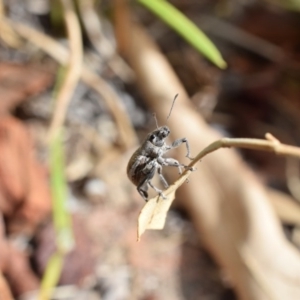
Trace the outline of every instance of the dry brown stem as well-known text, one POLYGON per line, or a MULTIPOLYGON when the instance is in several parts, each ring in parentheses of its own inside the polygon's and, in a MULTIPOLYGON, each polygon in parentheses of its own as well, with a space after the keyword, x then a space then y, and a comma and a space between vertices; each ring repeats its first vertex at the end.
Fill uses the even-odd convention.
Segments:
POLYGON ((68 35, 70 54, 68 61, 67 73, 66 73, 63 84, 61 88, 57 97, 56 103, 56 107, 54 113, 53 118, 51 122, 49 133, 50 137, 54 137, 57 132, 63 125, 68 106, 71 100, 72 96, 80 78, 81 73, 82 61, 82 42, 80 26, 79 21, 76 14, 74 6, 72 1, 68 0, 61 0, 62 5, 64 10, 65 23, 68 35))
MULTIPOLYGON (((251 299, 255 300, 266 299, 300 299, 300 259, 299 252, 286 240, 278 219, 270 203, 266 189, 250 169, 233 150, 221 149, 210 154, 198 164, 198 169, 191 177, 189 184, 183 184, 178 193, 182 205, 188 211, 201 238, 215 259, 224 269, 231 279, 239 299, 251 299)), ((135 26, 131 28, 132 36, 131 44, 130 61, 132 67, 136 73, 136 77, 148 104, 156 113, 160 124, 164 123, 170 107, 172 99, 177 92, 179 97, 168 124, 172 132, 172 138, 185 137, 189 140, 193 154, 194 149, 200 149, 220 138, 219 134, 208 126, 191 105, 186 92, 163 55, 159 51, 153 41, 140 29, 135 26)), ((182 148, 174 156, 182 161, 185 154, 182 148)), ((177 173, 171 170, 168 174, 171 181, 175 181, 177 173)), ((294 149, 289 149, 290 153, 295 155, 294 149)), ((270 146, 265 145, 266 149, 270 146)))

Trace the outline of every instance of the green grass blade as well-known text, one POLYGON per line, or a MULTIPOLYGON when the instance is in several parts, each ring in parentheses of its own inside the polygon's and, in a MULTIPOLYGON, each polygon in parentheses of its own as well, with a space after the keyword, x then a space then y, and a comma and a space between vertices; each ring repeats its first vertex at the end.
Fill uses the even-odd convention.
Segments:
POLYGON ((65 175, 63 151, 62 140, 62 135, 61 130, 57 135, 53 137, 50 146, 50 162, 51 184, 51 188, 53 203, 53 218, 56 235, 56 244, 59 251, 65 253, 72 249, 74 245, 74 242, 72 230, 72 225, 71 218, 67 210, 66 205, 67 192, 65 175))
MULTIPOLYGON (((53 221, 55 233, 56 245, 57 250, 48 261, 46 269, 42 279, 41 288, 39 296, 39 300, 50 300, 53 290, 57 284, 60 277, 63 265, 64 257, 74 246, 74 241, 71 218, 66 206, 67 192, 67 185, 65 175, 65 168, 63 146, 63 131, 62 128, 52 138, 49 147, 49 154, 50 176, 53 213, 53 221)), ((53 98, 55 99, 65 74, 65 68, 60 68, 56 79, 56 83, 53 92, 53 98)))
POLYGON ((167 24, 173 29, 180 35, 197 50, 213 63, 220 68, 224 69, 227 65, 220 53, 213 43, 209 39, 198 27, 183 14, 177 9, 168 2, 164 0, 137 0, 137 2, 143 5, 167 24))
POLYGON ((46 300, 51 299, 51 296, 56 285, 60 277, 61 271, 63 266, 64 256, 62 253, 55 253, 50 259, 48 262, 44 276, 41 284, 41 288, 38 299, 41 300, 46 300))

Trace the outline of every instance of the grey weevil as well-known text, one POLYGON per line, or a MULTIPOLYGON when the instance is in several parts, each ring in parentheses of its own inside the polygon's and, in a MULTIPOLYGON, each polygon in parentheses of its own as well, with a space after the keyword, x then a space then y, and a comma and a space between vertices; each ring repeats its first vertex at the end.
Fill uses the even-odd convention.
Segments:
MULTIPOLYGON (((157 121, 155 117, 157 129, 149 133, 139 148, 134 152, 129 161, 127 167, 127 175, 133 184, 137 186, 137 190, 144 200, 148 202, 148 185, 156 191, 161 197, 165 199, 162 191, 153 185, 151 181, 155 174, 156 170, 165 188, 168 188, 168 184, 162 173, 162 166, 170 166, 177 167, 180 175, 182 172, 182 168, 194 170, 172 158, 165 158, 162 156, 170 150, 178 147, 182 144, 185 143, 187 151, 186 157, 192 160, 194 159, 190 157, 190 149, 188 141, 186 138, 177 139, 170 145, 166 145, 166 139, 170 133, 170 129, 166 126, 158 127, 157 121)), ((167 120, 170 116, 176 99, 178 95, 176 93, 167 120)))

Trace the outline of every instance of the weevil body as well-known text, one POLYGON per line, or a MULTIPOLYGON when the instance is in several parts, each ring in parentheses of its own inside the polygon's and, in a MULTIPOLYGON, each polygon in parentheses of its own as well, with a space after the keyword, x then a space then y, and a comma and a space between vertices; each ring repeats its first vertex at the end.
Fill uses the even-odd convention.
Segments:
MULTIPOLYGON (((189 167, 172 158, 164 158, 163 155, 170 150, 178 147, 183 143, 185 143, 187 151, 186 157, 192 160, 190 156, 190 151, 189 144, 186 138, 177 139, 171 145, 167 145, 165 140, 170 135, 170 129, 166 126, 162 126, 149 133, 139 148, 134 152, 127 165, 127 173, 128 177, 137 188, 138 192, 147 202, 148 198, 148 185, 152 188, 161 196, 165 198, 161 190, 154 186, 151 181, 154 176, 156 171, 165 187, 167 189, 168 184, 162 173, 162 166, 170 166, 177 167, 181 175, 182 171, 182 168, 189 168, 189 167)), ((175 102, 176 96, 174 100, 175 102)))

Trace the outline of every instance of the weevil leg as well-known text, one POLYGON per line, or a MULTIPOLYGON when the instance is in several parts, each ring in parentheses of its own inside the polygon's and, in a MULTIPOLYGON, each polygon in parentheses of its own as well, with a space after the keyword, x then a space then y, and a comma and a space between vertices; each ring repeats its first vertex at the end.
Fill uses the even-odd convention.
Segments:
POLYGON ((163 193, 162 190, 159 189, 152 184, 151 181, 148 181, 149 186, 155 190, 159 195, 160 196, 164 199, 168 199, 167 198, 163 193))
POLYGON ((151 180, 154 176, 156 168, 161 179, 166 187, 168 187, 168 184, 162 174, 162 168, 161 164, 156 161, 158 160, 153 160, 152 162, 147 165, 146 166, 142 171, 143 172, 146 174, 147 174, 147 176, 144 182, 150 186, 152 188, 164 199, 166 199, 166 197, 164 196, 162 191, 154 186, 151 182, 151 180))
POLYGON ((183 138, 175 140, 169 148, 168 150, 173 149, 178 147, 182 144, 185 143, 187 151, 186 157, 190 159, 191 160, 195 159, 191 157, 190 156, 190 149, 188 140, 186 138, 183 138))
POLYGON ((193 169, 193 168, 180 163, 176 160, 172 158, 164 158, 162 164, 162 165, 169 166, 173 166, 178 168, 179 172, 179 174, 182 174, 182 167, 186 169, 194 170, 193 169))
POLYGON ((146 202, 148 201, 148 193, 146 191, 139 189, 137 189, 139 193, 146 202))
POLYGON ((148 184, 150 181, 154 176, 156 168, 156 165, 154 164, 148 164, 145 168, 141 170, 141 173, 143 173, 142 179, 137 186, 137 189, 140 194, 144 199, 147 203, 148 199, 148 192, 147 194, 148 188, 148 184))
POLYGON ((162 173, 162 166, 160 165, 157 166, 157 171, 159 176, 165 187, 166 188, 170 187, 169 186, 165 178, 162 173))
POLYGON ((148 200, 148 192, 147 194, 148 187, 146 182, 146 185, 144 181, 143 183, 138 185, 137 190, 142 197, 147 203, 148 200))
MULTIPOLYGON (((165 158, 162 164, 166 166, 173 166, 178 168, 179 172, 179 174, 182 174, 182 167, 186 169, 188 169, 192 171, 194 171, 194 168, 192 167, 190 167, 180 163, 176 160, 172 158, 165 158)), ((186 182, 188 183, 189 181, 187 178, 186 182)))

